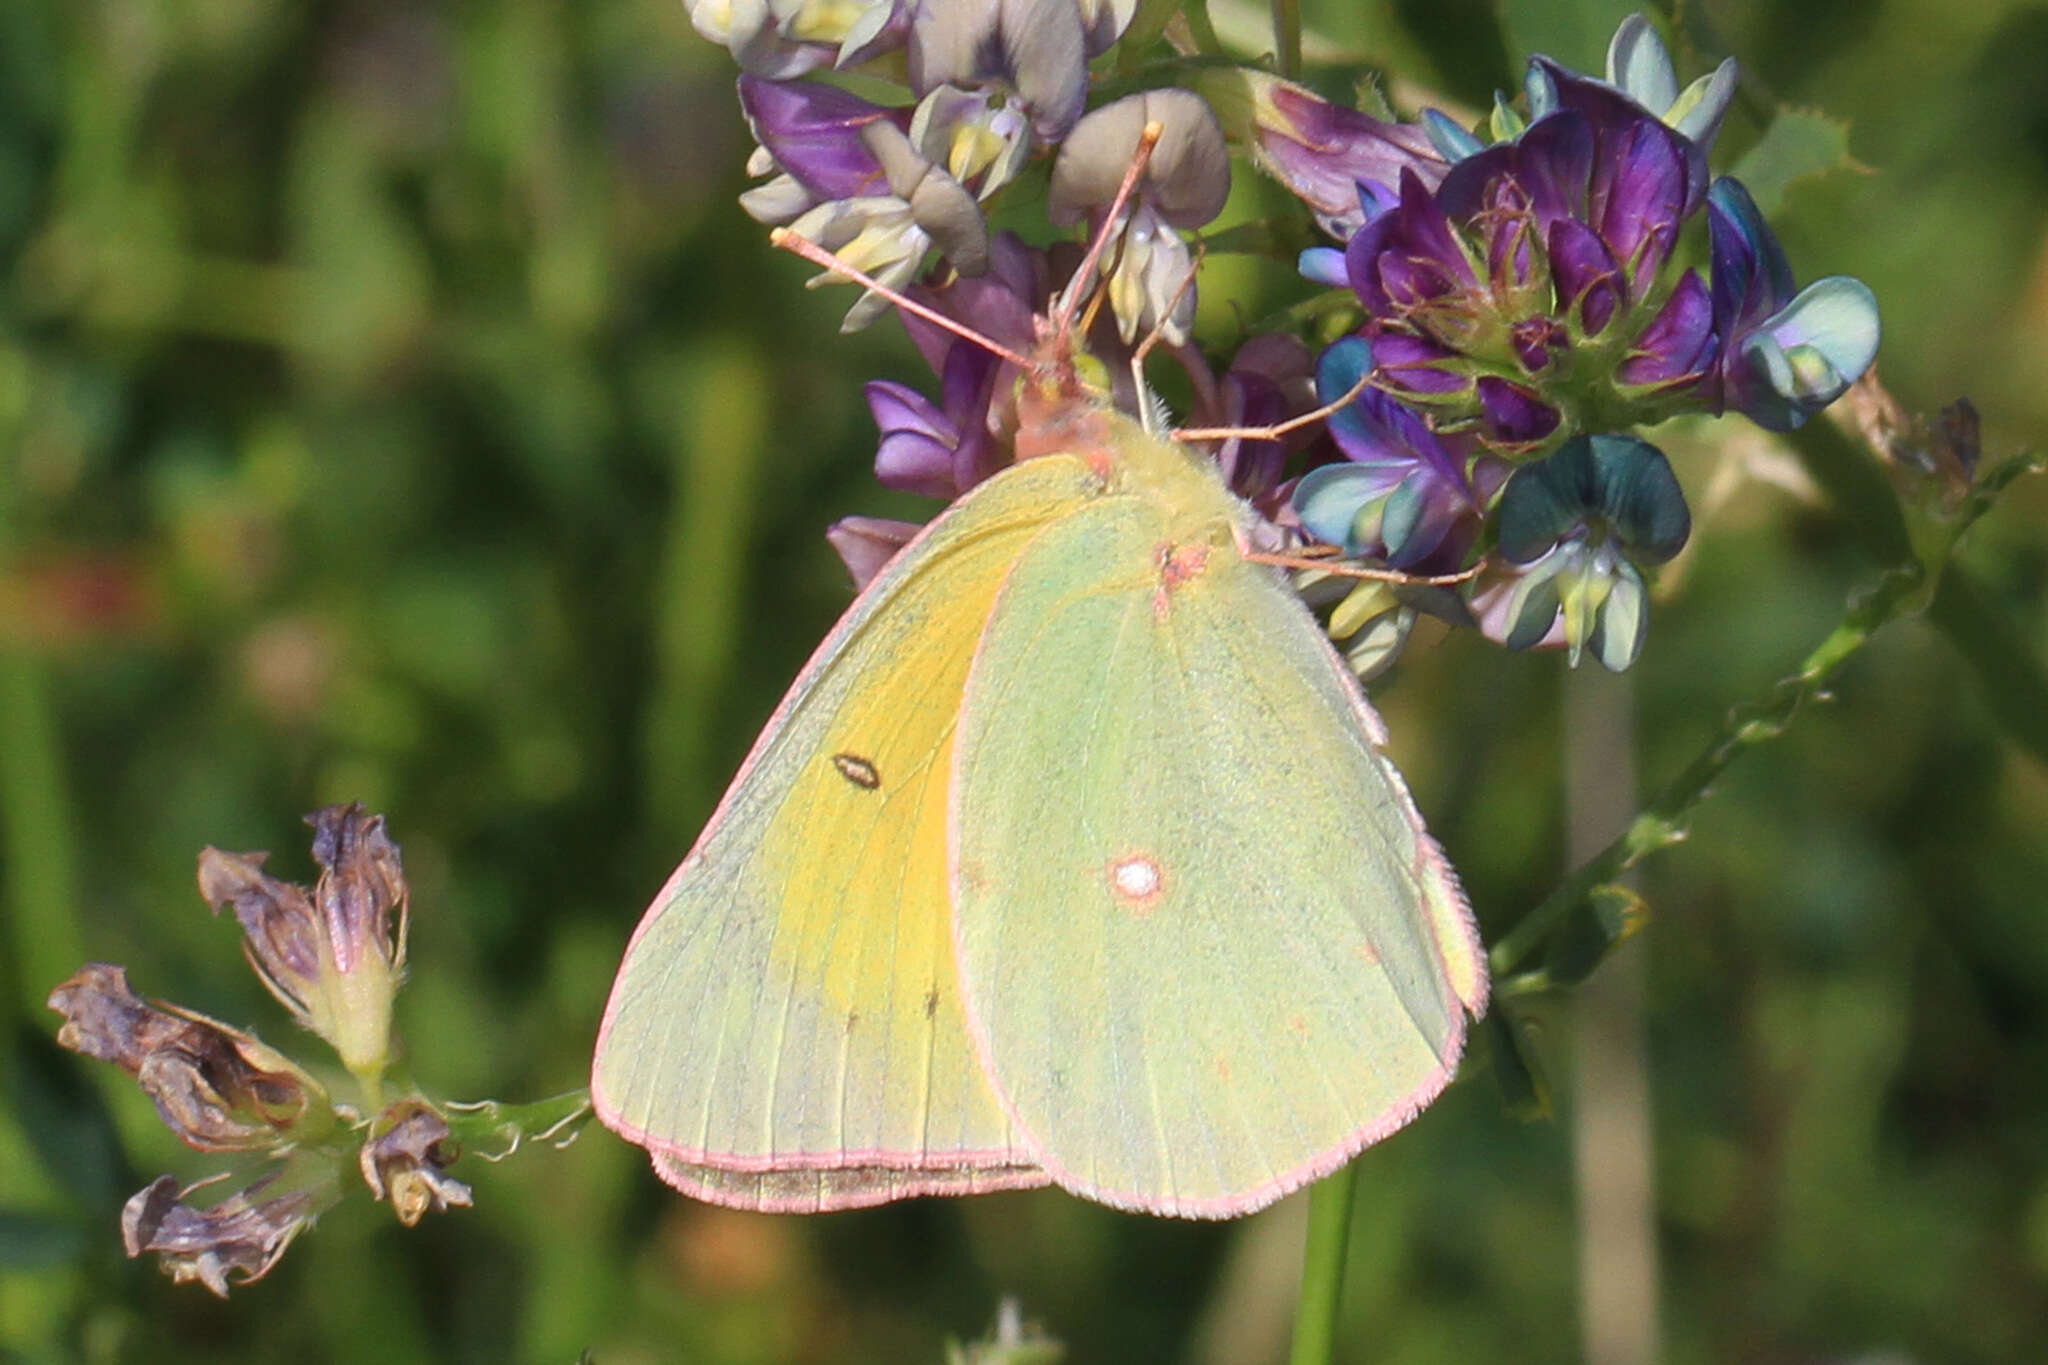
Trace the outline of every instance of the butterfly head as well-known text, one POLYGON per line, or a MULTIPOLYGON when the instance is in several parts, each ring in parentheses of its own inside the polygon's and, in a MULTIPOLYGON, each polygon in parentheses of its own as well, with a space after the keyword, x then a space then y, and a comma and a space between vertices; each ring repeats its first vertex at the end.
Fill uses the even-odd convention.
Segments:
POLYGON ((1072 330, 1051 318, 1041 318, 1031 363, 1020 375, 1017 388, 1015 454, 1019 460, 1055 453, 1075 454, 1107 461, 1112 436, 1113 392, 1110 370, 1098 358, 1074 345, 1072 330))

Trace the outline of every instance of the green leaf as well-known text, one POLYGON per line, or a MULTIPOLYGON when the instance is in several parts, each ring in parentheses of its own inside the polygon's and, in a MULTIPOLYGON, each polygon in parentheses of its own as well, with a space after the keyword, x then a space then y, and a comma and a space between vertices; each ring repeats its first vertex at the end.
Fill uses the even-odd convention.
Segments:
POLYGON ((1799 181, 1839 171, 1869 172, 1870 168, 1857 161, 1849 151, 1850 123, 1815 110, 1780 107, 1760 140, 1739 159, 1732 173, 1749 192, 1767 218, 1779 212, 1788 187, 1799 181))

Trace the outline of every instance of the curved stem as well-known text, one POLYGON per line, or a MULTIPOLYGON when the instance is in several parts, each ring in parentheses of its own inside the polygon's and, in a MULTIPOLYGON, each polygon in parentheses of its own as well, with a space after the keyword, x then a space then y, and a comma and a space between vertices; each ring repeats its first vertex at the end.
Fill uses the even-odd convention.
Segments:
POLYGON ((1354 1160, 1310 1188, 1309 1227, 1289 1365, 1328 1365, 1332 1362, 1358 1168, 1354 1160))

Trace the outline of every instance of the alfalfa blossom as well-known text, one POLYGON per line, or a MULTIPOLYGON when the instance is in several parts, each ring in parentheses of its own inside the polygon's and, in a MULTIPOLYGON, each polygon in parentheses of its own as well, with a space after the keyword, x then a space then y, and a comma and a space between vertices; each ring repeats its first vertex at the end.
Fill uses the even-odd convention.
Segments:
POLYGON ((1697 147, 1617 94, 1592 82, 1559 82, 1560 105, 1515 140, 1485 148, 1456 163, 1433 192, 1413 171, 1404 171, 1395 201, 1370 220, 1345 249, 1346 276, 1367 312, 1366 328, 1385 386, 1432 413, 1438 422, 1476 430, 1489 445, 1508 455, 1535 453, 1564 431, 1618 427, 1668 414, 1711 367, 1714 339, 1706 286, 1692 271, 1666 276, 1682 227, 1704 202, 1705 178, 1697 147))
MULTIPOLYGON (((1318 539, 1342 547, 1346 554, 1409 569, 1456 569, 1477 538, 1485 509, 1509 471, 1504 461, 1483 451, 1471 437, 1438 434, 1420 414, 1383 392, 1369 388, 1329 418, 1329 430, 1344 458, 1309 470, 1296 485, 1292 503, 1302 526, 1318 539)), ((1338 402, 1373 368, 1372 347, 1355 336, 1331 345, 1318 363, 1317 390, 1322 402, 1338 402)))
POLYGON ((1734 408, 1769 430, 1792 430, 1841 396, 1873 364, 1880 333, 1875 297, 1864 283, 1846 275, 1826 277, 1794 295, 1794 280, 1785 252, 1744 186, 1726 176, 1713 184, 1709 197, 1713 260, 1713 311, 1722 346, 1709 390, 1714 409, 1734 408))
POLYGON ((1124 97, 1089 113, 1075 125, 1054 162, 1047 216, 1056 227, 1085 223, 1098 230, 1137 151, 1141 133, 1151 123, 1163 130, 1103 257, 1109 303, 1124 343, 1157 329, 1171 345, 1184 344, 1195 309, 1194 260, 1178 229, 1202 227, 1221 212, 1231 187, 1228 154, 1222 130, 1209 106, 1190 90, 1167 88, 1124 97))
POLYGON ((1474 602, 1486 628, 1511 648, 1528 648, 1558 632, 1574 663, 1587 648, 1611 671, 1625 671, 1639 653, 1648 625, 1648 595, 1640 567, 1662 563, 1677 553, 1690 535, 1690 513, 1668 461, 1654 446, 1632 436, 1573 437, 1548 458, 1519 468, 1503 488, 1495 515, 1503 569, 1474 602))

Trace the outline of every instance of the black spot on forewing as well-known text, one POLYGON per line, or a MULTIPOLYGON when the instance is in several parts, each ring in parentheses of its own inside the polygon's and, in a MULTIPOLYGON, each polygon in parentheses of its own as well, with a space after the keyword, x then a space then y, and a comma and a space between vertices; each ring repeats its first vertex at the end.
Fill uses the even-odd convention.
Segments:
POLYGON ((852 785, 865 790, 876 790, 881 784, 880 774, 872 761, 856 754, 843 752, 832 755, 831 761, 842 776, 852 785))

